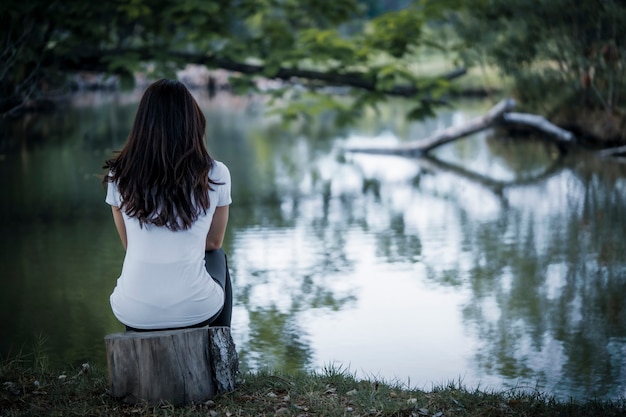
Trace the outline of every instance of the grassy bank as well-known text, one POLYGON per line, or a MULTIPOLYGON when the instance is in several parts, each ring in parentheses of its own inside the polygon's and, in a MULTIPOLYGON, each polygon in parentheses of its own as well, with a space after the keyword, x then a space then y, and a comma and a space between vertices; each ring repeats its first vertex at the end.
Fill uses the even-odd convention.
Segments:
POLYGON ((542 394, 533 392, 487 392, 476 390, 468 390, 454 384, 433 389, 429 392, 381 382, 356 380, 351 374, 340 369, 330 368, 318 373, 288 375, 272 372, 259 372, 242 375, 240 383, 235 392, 217 397, 203 404, 180 407, 165 405, 157 407, 125 405, 108 396, 106 370, 94 368, 86 364, 80 367, 53 372, 40 365, 27 365, 18 359, 3 362, 0 372, 1 391, 0 396, 0 416, 211 416, 405 416, 572 416, 626 416, 626 401, 559 402, 542 394))

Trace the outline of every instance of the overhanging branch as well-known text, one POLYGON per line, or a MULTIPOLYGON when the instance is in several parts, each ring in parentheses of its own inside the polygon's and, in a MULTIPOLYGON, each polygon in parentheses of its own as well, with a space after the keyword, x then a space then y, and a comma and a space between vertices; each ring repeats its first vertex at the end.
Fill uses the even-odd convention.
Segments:
MULTIPOLYGON (((328 85, 339 86, 345 86, 394 96, 411 97, 428 92, 428 88, 419 88, 413 85, 397 85, 385 90, 377 90, 376 81, 358 72, 319 71, 293 68, 280 67, 271 74, 265 73, 267 66, 251 64, 235 61, 221 57, 210 55, 173 51, 166 55, 173 60, 194 64, 200 64, 209 67, 222 69, 248 75, 260 75, 270 78, 284 80, 303 79, 322 82, 328 85)), ((78 53, 69 57, 57 57, 57 62, 61 68, 68 70, 87 70, 103 72, 109 71, 109 60, 113 57, 131 54, 145 61, 152 61, 158 56, 147 49, 116 49, 114 50, 95 51, 91 53, 78 53)), ((460 68, 435 78, 449 81, 462 76, 466 73, 466 68, 460 68)))

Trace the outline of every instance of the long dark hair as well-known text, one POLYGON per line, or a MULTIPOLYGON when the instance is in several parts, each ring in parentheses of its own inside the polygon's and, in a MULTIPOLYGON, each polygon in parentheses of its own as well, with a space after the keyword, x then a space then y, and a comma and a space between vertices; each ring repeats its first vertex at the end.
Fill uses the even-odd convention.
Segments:
POLYGON ((103 168, 107 170, 102 183, 115 182, 121 195, 121 208, 131 217, 137 218, 142 226, 148 224, 166 227, 173 231, 189 229, 201 213, 205 213, 210 205, 208 191, 212 189, 211 184, 218 184, 210 179, 208 174, 213 162, 204 142, 206 120, 196 101, 186 87, 180 81, 163 79, 155 82, 148 87, 142 97, 126 144, 116 156, 106 161, 103 168))

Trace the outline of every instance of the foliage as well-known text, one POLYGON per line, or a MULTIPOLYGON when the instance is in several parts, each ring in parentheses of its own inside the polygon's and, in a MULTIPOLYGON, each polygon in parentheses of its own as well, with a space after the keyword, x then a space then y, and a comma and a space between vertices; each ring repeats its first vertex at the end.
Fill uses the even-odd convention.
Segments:
MULTIPOLYGON (((535 2, 495 0, 398 0, 390 2, 375 0, 120 0, 91 3, 80 0, 25 0, 0 3, 0 22, 5 29, 0 35, 0 113, 17 112, 64 84, 67 72, 87 70, 117 74, 122 86, 133 86, 133 73, 142 72, 151 78, 171 77, 188 62, 238 73, 232 87, 239 92, 261 87, 267 93, 265 79, 279 79, 283 88, 269 88, 282 115, 288 120, 319 114, 320 107, 334 112, 340 124, 350 124, 363 115, 364 108, 374 108, 392 95, 404 97, 414 103, 406 116, 412 120, 431 116, 453 89, 452 81, 464 71, 436 75, 420 73, 418 62, 425 52, 448 47, 450 27, 457 33, 457 52, 467 65, 497 66, 503 75, 514 79, 519 100, 533 110, 549 115, 569 107, 599 110, 612 117, 624 106, 626 83, 626 4, 613 0, 539 0, 535 2), (329 93, 346 92, 350 100, 329 93)), ((601 125, 611 125, 616 137, 626 130, 619 120, 601 118, 601 125)))
MULTIPOLYGON (((0 74, 1 112, 26 105, 43 91, 61 85, 63 73, 82 70, 105 71, 119 75, 125 85, 137 71, 147 72, 150 77, 171 76, 186 63, 196 63, 237 72, 244 77, 263 77, 280 79, 289 84, 298 84, 320 94, 319 87, 345 85, 360 92, 352 107, 353 117, 359 114, 359 109, 383 100, 387 94, 401 95, 416 101, 416 107, 411 114, 418 116, 431 114, 441 95, 449 89, 449 77, 419 76, 410 68, 419 47, 427 42, 431 46, 437 42, 422 37, 425 22, 449 6, 449 2, 415 1, 409 6, 388 11, 368 20, 366 13, 376 4, 354 0, 131 0, 114 0, 106 2, 24 0, 0 4, 0 21, 6 29, 0 36, 3 47, 0 74)), ((274 93, 282 97, 286 90, 277 89, 274 93)), ((237 86, 252 84, 241 79, 237 86)))
POLYGON ((626 5, 622 2, 611 0, 542 0, 531 2, 520 0, 467 0, 465 12, 456 15, 455 26, 462 41, 459 48, 466 62, 496 65, 504 75, 513 77, 516 84, 516 92, 522 102, 549 105, 554 109, 570 106, 604 109, 609 114, 626 103, 626 5))

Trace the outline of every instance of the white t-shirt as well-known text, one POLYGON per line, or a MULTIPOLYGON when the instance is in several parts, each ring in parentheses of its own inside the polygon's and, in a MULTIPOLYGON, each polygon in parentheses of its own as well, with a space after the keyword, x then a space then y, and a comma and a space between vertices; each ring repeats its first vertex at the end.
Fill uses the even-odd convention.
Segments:
MULTIPOLYGON (((110 299, 112 310, 117 319, 128 326, 141 329, 152 329, 185 327, 205 321, 214 315, 223 307, 224 295, 222 288, 213 280, 205 269, 204 254, 206 238, 216 208, 231 204, 231 181, 229 169, 222 162, 214 161, 209 177, 222 185, 211 185, 214 190, 209 192, 210 206, 206 214, 201 214, 189 229, 175 231, 162 227, 146 224, 140 227, 138 219, 123 214, 127 237, 127 248, 120 277, 110 299)), ((120 207, 121 197, 115 183, 108 183, 106 202, 113 206, 120 207)))

